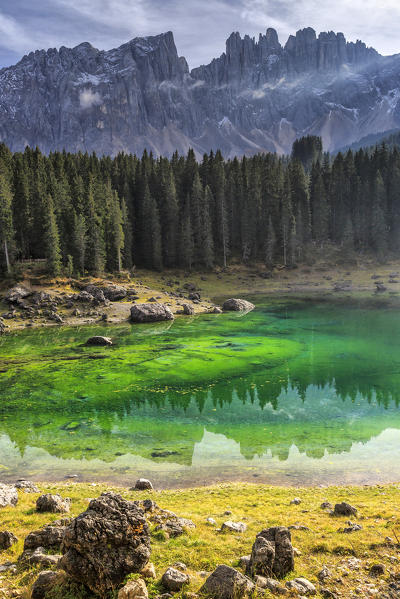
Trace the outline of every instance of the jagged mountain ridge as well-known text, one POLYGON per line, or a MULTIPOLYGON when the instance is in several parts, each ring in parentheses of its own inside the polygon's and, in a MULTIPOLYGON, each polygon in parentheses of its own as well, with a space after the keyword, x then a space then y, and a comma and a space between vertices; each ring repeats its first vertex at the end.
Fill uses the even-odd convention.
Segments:
POLYGON ((171 155, 174 151, 185 152, 191 147, 199 154, 220 148, 226 157, 268 151, 289 152, 294 138, 307 134, 321 135, 326 149, 333 150, 352 143, 367 135, 400 127, 400 56, 383 57, 361 42, 347 43, 342 33, 321 33, 318 37, 313 29, 307 28, 299 31, 282 46, 275 30, 270 29, 257 40, 234 32, 227 41, 226 52, 209 64, 190 71, 186 60, 178 56, 172 32, 145 38, 137 38, 115 49, 101 52, 86 42, 74 48, 42 50, 30 53, 14 66, 0 70, 0 139, 13 150, 23 150, 26 145, 38 146, 45 152, 56 150, 87 151, 114 155, 120 151, 140 153, 146 148, 158 155, 171 155))

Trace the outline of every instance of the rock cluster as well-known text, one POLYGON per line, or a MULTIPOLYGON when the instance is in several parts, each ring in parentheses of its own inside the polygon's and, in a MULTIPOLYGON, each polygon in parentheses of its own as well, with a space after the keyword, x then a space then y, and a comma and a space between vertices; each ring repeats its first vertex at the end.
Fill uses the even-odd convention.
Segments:
POLYGON ((103 596, 117 587, 128 574, 140 571, 148 562, 150 555, 150 537, 149 530, 143 511, 136 503, 127 501, 116 493, 104 493, 97 499, 91 501, 87 510, 76 518, 66 529, 63 539, 60 566, 73 578, 83 583, 98 595, 103 596))

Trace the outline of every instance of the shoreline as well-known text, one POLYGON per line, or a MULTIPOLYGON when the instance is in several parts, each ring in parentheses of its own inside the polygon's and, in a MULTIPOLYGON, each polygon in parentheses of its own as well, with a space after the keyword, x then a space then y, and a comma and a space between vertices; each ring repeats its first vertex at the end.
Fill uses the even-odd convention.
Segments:
POLYGON ((263 265, 248 267, 236 265, 210 272, 199 272, 185 273, 175 270, 158 273, 151 271, 137 271, 133 277, 127 274, 116 277, 82 279, 77 281, 64 279, 50 280, 45 277, 36 277, 27 273, 21 281, 14 284, 24 286, 33 292, 48 294, 57 315, 46 316, 40 308, 31 318, 28 313, 17 309, 15 314, 9 318, 10 306, 4 302, 4 293, 14 285, 3 282, 1 291, 3 298, 0 302, 0 311, 6 328, 5 333, 35 328, 68 326, 129 324, 130 307, 135 304, 152 302, 166 304, 177 318, 188 318, 182 314, 182 304, 188 304, 194 316, 211 313, 217 301, 233 297, 270 297, 272 302, 279 300, 302 300, 343 302, 360 301, 373 302, 383 306, 392 307, 400 306, 400 261, 392 261, 382 265, 369 259, 356 265, 329 266, 322 262, 293 269, 276 268, 272 271, 266 271, 263 265), (130 301, 128 297, 118 301, 107 302, 103 305, 84 304, 76 299, 80 290, 89 285, 100 286, 121 286, 130 294, 134 293, 135 301, 130 301), (190 300, 192 293, 201 295, 199 300, 190 300), (377 291, 377 283, 384 286, 384 291, 377 291))

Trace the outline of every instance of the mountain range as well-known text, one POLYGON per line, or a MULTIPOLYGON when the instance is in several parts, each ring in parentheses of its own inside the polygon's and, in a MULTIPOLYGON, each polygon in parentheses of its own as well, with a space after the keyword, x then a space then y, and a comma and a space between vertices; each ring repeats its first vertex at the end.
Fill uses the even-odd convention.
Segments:
POLYGON ((0 139, 14 151, 23 150, 26 145, 39 147, 46 153, 54 150, 85 151, 114 155, 121 151, 141 154, 145 148, 157 155, 170 156, 175 150, 185 154, 192 147, 199 157, 205 152, 220 149, 226 158, 268 151, 289 153, 294 139, 309 134, 322 136, 325 150, 333 151, 353 143, 366 136, 400 128, 400 55, 383 56, 360 41, 348 43, 343 34, 331 32, 317 34, 312 28, 299 31, 282 46, 274 29, 269 29, 257 39, 234 33, 227 40, 225 53, 208 64, 190 70, 185 57, 179 57, 171 31, 154 37, 138 38, 109 51, 98 50, 86 42, 75 47, 34 51, 25 56, 15 65, 0 70, 0 139))

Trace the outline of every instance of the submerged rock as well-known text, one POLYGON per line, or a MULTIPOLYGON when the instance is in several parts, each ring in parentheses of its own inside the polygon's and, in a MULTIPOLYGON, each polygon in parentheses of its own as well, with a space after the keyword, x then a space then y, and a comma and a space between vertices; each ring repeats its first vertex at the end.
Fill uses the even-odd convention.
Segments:
POLYGON ((130 318, 131 322, 138 323, 156 322, 161 321, 166 321, 173 320, 174 316, 169 307, 164 304, 154 304, 148 303, 146 304, 138 304, 131 307, 131 314, 130 318))
POLYGON ((240 599, 250 597, 254 591, 255 587, 254 583, 246 576, 245 576, 235 569, 226 565, 219 565, 216 569, 207 579, 202 587, 201 586, 200 592, 215 599, 240 599))
POLYGON ((251 302, 241 299, 236 299, 232 298, 227 300, 223 303, 222 309, 225 311, 249 311, 254 309, 256 307, 251 302))
POLYGON ((150 556, 150 534, 143 510, 135 503, 124 499, 118 494, 110 492, 103 494, 98 498, 91 501, 87 510, 74 519, 65 531, 62 547, 63 556, 60 561, 60 566, 72 577, 88 586, 93 592, 103 597, 114 590, 124 579, 130 573, 140 572, 147 563, 150 556))
POLYGON ((109 346, 113 345, 112 339, 108 337, 100 336, 94 336, 90 338, 86 341, 86 345, 91 346, 109 346))

